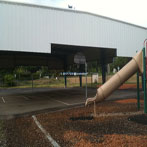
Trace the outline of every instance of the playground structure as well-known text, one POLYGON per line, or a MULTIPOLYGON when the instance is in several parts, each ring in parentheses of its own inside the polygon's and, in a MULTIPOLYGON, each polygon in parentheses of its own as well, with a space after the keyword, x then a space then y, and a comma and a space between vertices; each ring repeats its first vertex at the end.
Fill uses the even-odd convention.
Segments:
POLYGON ((140 108, 140 98, 139 81, 139 75, 143 75, 143 81, 144 99, 144 113, 147 113, 146 89, 146 68, 147 62, 146 58, 147 40, 145 40, 143 49, 136 54, 129 63, 128 63, 118 72, 111 78, 99 88, 97 90, 96 96, 92 98, 89 98, 87 99, 85 104, 86 106, 94 102, 94 106, 95 108, 95 103, 99 102, 105 99, 113 92, 119 87, 126 81, 134 74, 137 72, 137 97, 138 111, 140 108))

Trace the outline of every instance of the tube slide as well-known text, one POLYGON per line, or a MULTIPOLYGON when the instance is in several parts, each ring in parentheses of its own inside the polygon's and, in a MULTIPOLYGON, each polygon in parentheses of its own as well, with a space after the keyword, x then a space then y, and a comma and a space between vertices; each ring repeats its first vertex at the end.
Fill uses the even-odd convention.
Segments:
POLYGON ((96 96, 92 98, 88 98, 86 101, 85 105, 87 106, 89 104, 95 102, 93 101, 98 102, 99 102, 105 99, 113 92, 119 87, 134 74, 138 70, 141 72, 139 73, 143 73, 143 55, 142 50, 136 54, 137 55, 133 57, 131 61, 127 64, 118 72, 111 78, 99 88, 97 90, 96 96))

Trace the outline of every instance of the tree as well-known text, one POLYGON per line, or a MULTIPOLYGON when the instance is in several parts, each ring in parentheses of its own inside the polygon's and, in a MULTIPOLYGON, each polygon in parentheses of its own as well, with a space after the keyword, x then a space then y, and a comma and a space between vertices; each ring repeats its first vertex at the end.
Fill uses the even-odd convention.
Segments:
POLYGON ((20 67, 16 67, 14 71, 14 72, 18 77, 20 80, 20 74, 21 76, 24 72, 25 74, 25 68, 22 66, 18 66, 20 67))
POLYGON ((116 70, 118 66, 120 69, 130 61, 130 58, 126 57, 115 57, 113 63, 110 64, 111 71, 112 71, 114 67, 116 70))

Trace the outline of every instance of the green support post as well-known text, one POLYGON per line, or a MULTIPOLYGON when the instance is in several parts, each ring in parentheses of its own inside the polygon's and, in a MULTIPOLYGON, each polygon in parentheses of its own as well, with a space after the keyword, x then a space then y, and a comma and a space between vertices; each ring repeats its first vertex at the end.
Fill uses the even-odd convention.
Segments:
POLYGON ((143 78, 144 92, 144 113, 147 113, 147 109, 146 98, 146 61, 145 48, 143 48, 143 70, 144 68, 143 74, 143 78))
POLYGON ((140 95, 139 82, 139 71, 137 71, 137 107, 139 111, 140 109, 140 95))
POLYGON ((66 89, 67 87, 67 77, 68 76, 64 75, 64 83, 66 89))

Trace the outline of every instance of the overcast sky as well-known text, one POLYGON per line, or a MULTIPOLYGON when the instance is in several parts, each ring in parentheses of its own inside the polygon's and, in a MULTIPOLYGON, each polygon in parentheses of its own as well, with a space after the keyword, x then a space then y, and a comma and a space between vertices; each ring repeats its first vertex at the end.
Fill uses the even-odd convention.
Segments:
POLYGON ((75 7, 75 10, 79 10, 86 11, 109 17, 124 21, 128 22, 142 26, 147 27, 147 0, 8 0, 10 1, 14 1, 30 3, 51 6, 64 8, 68 8, 68 5, 73 5, 71 6, 75 7))

